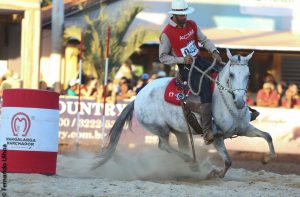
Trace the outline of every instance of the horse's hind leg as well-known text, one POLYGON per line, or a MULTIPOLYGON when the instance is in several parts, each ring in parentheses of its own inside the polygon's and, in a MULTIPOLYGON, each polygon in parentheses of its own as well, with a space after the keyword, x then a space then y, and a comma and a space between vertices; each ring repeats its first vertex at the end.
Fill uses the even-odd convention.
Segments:
POLYGON ((159 136, 159 148, 162 150, 164 150, 168 152, 168 153, 172 153, 183 159, 186 162, 191 162, 193 159, 187 154, 181 152, 173 148, 169 143, 169 135, 165 136, 159 136))
POLYGON ((178 145, 178 147, 180 151, 185 153, 189 153, 189 142, 188 135, 186 133, 182 133, 174 130, 172 130, 172 132, 176 137, 178 145))
POLYGON ((260 137, 264 138, 267 142, 269 147, 270 153, 270 154, 263 157, 262 163, 265 164, 269 162, 270 160, 275 158, 276 156, 273 144, 272 138, 269 133, 265 132, 262 131, 255 127, 251 125, 250 126, 245 132, 243 132, 238 134, 239 136, 256 137, 260 137))

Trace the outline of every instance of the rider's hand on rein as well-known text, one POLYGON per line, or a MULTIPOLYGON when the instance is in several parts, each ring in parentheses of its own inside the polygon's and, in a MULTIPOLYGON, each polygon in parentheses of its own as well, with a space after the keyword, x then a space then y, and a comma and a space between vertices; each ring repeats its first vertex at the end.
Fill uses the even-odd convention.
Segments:
POLYGON ((188 55, 184 57, 184 64, 192 64, 193 62, 193 57, 189 55, 188 55))
POLYGON ((223 62, 221 57, 219 53, 215 50, 212 54, 212 57, 218 61, 216 62, 222 63, 223 62))

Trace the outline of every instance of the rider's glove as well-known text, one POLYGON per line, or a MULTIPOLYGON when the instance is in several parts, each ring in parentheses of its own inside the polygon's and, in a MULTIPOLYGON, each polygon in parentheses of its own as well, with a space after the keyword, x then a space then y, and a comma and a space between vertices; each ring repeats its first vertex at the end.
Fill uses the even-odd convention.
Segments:
POLYGON ((212 54, 212 57, 217 60, 217 62, 221 63, 222 62, 223 62, 221 57, 218 51, 216 50, 214 50, 212 54))

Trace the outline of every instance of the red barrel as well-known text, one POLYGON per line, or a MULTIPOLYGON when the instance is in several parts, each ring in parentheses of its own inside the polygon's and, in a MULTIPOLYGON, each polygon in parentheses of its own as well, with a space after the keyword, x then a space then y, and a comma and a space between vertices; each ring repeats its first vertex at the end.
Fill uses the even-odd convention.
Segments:
POLYGON ((6 166, 6 172, 29 173, 56 174, 56 166, 58 147, 59 115, 59 94, 54 92, 40 90, 24 89, 9 89, 3 91, 3 100, 1 112, 0 145, 0 153, 1 155, 0 166, 6 166))

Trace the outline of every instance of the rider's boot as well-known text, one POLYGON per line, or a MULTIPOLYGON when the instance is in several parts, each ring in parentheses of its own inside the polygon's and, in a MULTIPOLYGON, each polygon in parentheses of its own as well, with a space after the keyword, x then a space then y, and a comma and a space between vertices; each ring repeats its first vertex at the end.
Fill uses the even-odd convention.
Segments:
POLYGON ((211 144, 213 142, 214 138, 212 131, 212 104, 210 103, 204 103, 200 105, 201 124, 202 125, 203 133, 204 140, 206 145, 211 144))
POLYGON ((250 114, 251 118, 250 121, 252 121, 256 119, 259 115, 260 113, 256 110, 250 107, 249 108, 249 109, 251 113, 250 114))

